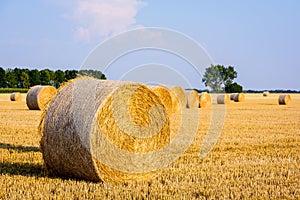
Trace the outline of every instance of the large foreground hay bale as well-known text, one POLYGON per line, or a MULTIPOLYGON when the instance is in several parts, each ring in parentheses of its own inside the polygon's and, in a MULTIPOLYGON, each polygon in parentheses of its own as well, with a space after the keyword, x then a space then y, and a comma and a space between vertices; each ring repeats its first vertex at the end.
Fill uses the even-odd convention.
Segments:
POLYGON ((221 94, 217 96, 217 104, 229 104, 231 102, 229 94, 221 94))
POLYGON ((167 87, 160 85, 158 86, 150 86, 151 90, 160 98, 165 107, 168 114, 172 114, 172 98, 170 92, 167 87))
POLYGON ((175 113, 181 113, 181 110, 185 108, 186 108, 186 103, 187 101, 185 93, 182 87, 178 86, 174 86, 170 88, 170 93, 172 100, 172 112, 175 113))
POLYGON ((26 103, 29 109, 32 110, 43 110, 46 104, 54 97, 57 92, 56 88, 51 86, 46 86, 36 85, 38 86, 31 87, 27 94, 26 101, 26 103))
POLYGON ((22 96, 20 92, 15 92, 10 95, 10 100, 13 101, 21 101, 22 100, 22 96))
POLYGON ((289 104, 291 100, 291 96, 288 94, 283 94, 279 96, 278 101, 280 105, 285 105, 289 104))
POLYGON ((199 107, 202 108, 206 107, 210 105, 211 105, 211 96, 210 94, 206 92, 202 92, 199 96, 199 107))
POLYGON ((199 95, 197 91, 193 90, 185 90, 185 92, 187 100, 186 107, 189 108, 199 108, 199 98, 198 94, 199 95))
MULTIPOLYGON (((141 84, 128 82, 101 80, 90 78, 78 78, 69 82, 59 89, 58 93, 48 106, 40 125, 40 131, 42 134, 41 147, 45 164, 49 173, 57 176, 72 177, 94 181, 113 181, 111 182, 143 179, 147 177, 147 173, 139 173, 133 172, 129 169, 123 171, 114 167, 127 160, 129 154, 134 156, 158 150, 166 145, 170 143, 170 134, 169 119, 164 106, 158 96, 147 87, 141 84)), ((133 163, 126 162, 127 167, 128 166, 133 163)), ((130 162, 134 162, 135 157, 133 157, 130 162)))
POLYGON ((269 91, 264 91, 263 93, 263 97, 264 96, 266 97, 270 95, 269 91))
POLYGON ((245 97, 243 93, 234 93, 230 95, 230 100, 232 100, 236 102, 243 102, 245 99, 245 97))

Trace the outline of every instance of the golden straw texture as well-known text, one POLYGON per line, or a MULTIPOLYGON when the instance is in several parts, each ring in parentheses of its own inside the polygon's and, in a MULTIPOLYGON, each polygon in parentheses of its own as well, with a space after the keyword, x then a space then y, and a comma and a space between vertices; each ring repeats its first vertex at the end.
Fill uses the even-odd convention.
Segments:
POLYGON ((170 122, 164 106, 158 96, 147 87, 141 84, 128 82, 101 80, 90 78, 77 78, 64 85, 49 105, 40 125, 40 130, 42 134, 41 147, 46 167, 51 174, 61 176, 72 177, 94 181, 116 182, 123 181, 138 180, 148 178, 150 172, 141 173, 137 173, 129 169, 122 171, 114 166, 127 160, 126 155, 137 155, 155 151, 169 144, 170 140, 170 122), (119 156, 120 151, 122 156, 119 156))
POLYGON ((55 96, 57 92, 56 88, 55 88, 51 86, 44 86, 36 85, 38 86, 31 87, 27 94, 26 99, 26 103, 29 109, 32 110, 43 110, 44 108, 51 99, 55 96))
POLYGON ((21 93, 17 92, 15 92, 10 95, 10 100, 13 101, 21 101, 22 100, 22 96, 21 93))
POLYGON ((211 95, 206 92, 202 92, 199 96, 199 106, 200 108, 204 108, 210 106, 212 102, 211 99, 211 95))
POLYGON ((291 100, 291 96, 288 94, 284 94, 280 95, 278 99, 278 103, 281 105, 288 105, 289 104, 291 100))
POLYGON ((241 102, 245 101, 245 95, 242 93, 234 93, 230 95, 230 100, 232 100, 236 102, 241 102))
POLYGON ((197 91, 193 90, 185 90, 186 98, 187 98, 187 102, 186 107, 189 108, 199 108, 199 98, 198 94, 199 95, 197 91))
POLYGON ((217 96, 217 104, 229 104, 231 102, 229 94, 221 94, 217 96))

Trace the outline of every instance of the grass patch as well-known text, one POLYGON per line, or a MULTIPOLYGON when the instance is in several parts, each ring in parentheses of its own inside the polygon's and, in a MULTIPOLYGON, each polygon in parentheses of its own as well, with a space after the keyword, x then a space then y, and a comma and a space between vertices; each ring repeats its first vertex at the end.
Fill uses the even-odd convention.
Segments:
POLYGON ((29 89, 23 88, 0 88, 0 93, 13 93, 14 92, 27 93, 29 89))

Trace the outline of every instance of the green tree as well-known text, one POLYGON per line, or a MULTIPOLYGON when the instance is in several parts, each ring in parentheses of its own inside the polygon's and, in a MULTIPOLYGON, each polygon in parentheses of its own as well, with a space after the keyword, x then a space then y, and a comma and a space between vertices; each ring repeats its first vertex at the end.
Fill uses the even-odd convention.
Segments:
POLYGON ((205 73, 202 79, 202 82, 207 86, 211 88, 213 92, 220 92, 224 90, 226 85, 230 85, 237 76, 237 73, 232 66, 225 67, 222 65, 212 65, 206 69, 205 73))
POLYGON ((50 82, 49 83, 50 85, 55 87, 55 83, 56 75, 54 71, 50 70, 48 70, 50 75, 50 82))
POLYGON ((5 71, 1 66, 0 69, 0 88, 5 88, 7 86, 6 82, 5 71))
POLYGON ((235 81, 234 83, 230 83, 225 85, 225 92, 228 93, 238 93, 243 92, 243 87, 237 83, 235 81))
POLYGON ((5 78, 6 76, 7 86, 10 88, 17 88, 18 84, 18 82, 17 77, 15 73, 12 69, 8 69, 6 72, 5 78))
POLYGON ((65 80, 65 73, 61 70, 56 70, 55 73, 55 87, 57 88, 61 86, 61 85, 65 80))
POLYGON ((79 75, 84 76, 89 76, 100 79, 106 79, 106 77, 101 71, 93 70, 80 70, 78 73, 79 75))
POLYGON ((30 86, 40 85, 41 83, 40 76, 40 72, 36 69, 32 70, 29 71, 30 86))
POLYGON ((21 74, 21 87, 24 88, 29 88, 30 86, 30 81, 28 73, 25 72, 27 71, 23 71, 21 74))
POLYGON ((20 88, 22 87, 21 82, 21 76, 22 70, 18 68, 15 68, 13 71, 15 74, 17 78, 17 87, 20 88))
POLYGON ((40 71, 41 77, 40 75, 41 84, 44 85, 49 85, 50 83, 50 73, 48 69, 45 69, 40 71))
POLYGON ((66 70, 65 72, 65 76, 66 80, 68 80, 73 79, 77 77, 78 71, 76 70, 66 70))

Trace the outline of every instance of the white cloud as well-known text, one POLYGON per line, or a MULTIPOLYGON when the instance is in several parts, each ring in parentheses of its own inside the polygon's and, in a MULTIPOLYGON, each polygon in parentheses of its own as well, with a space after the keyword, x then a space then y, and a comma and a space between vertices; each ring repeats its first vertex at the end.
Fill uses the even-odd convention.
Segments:
POLYGON ((90 37, 90 33, 88 29, 82 27, 78 27, 75 32, 75 38, 79 40, 86 41, 84 42, 89 42, 91 38, 90 37))
POLYGON ((74 9, 71 14, 66 15, 68 19, 72 19, 76 25, 75 38, 85 41, 89 41, 93 38, 100 36, 105 37, 124 31, 128 30, 130 28, 137 26, 135 18, 140 8, 141 8, 147 4, 139 0, 77 0, 76 5, 74 9))

